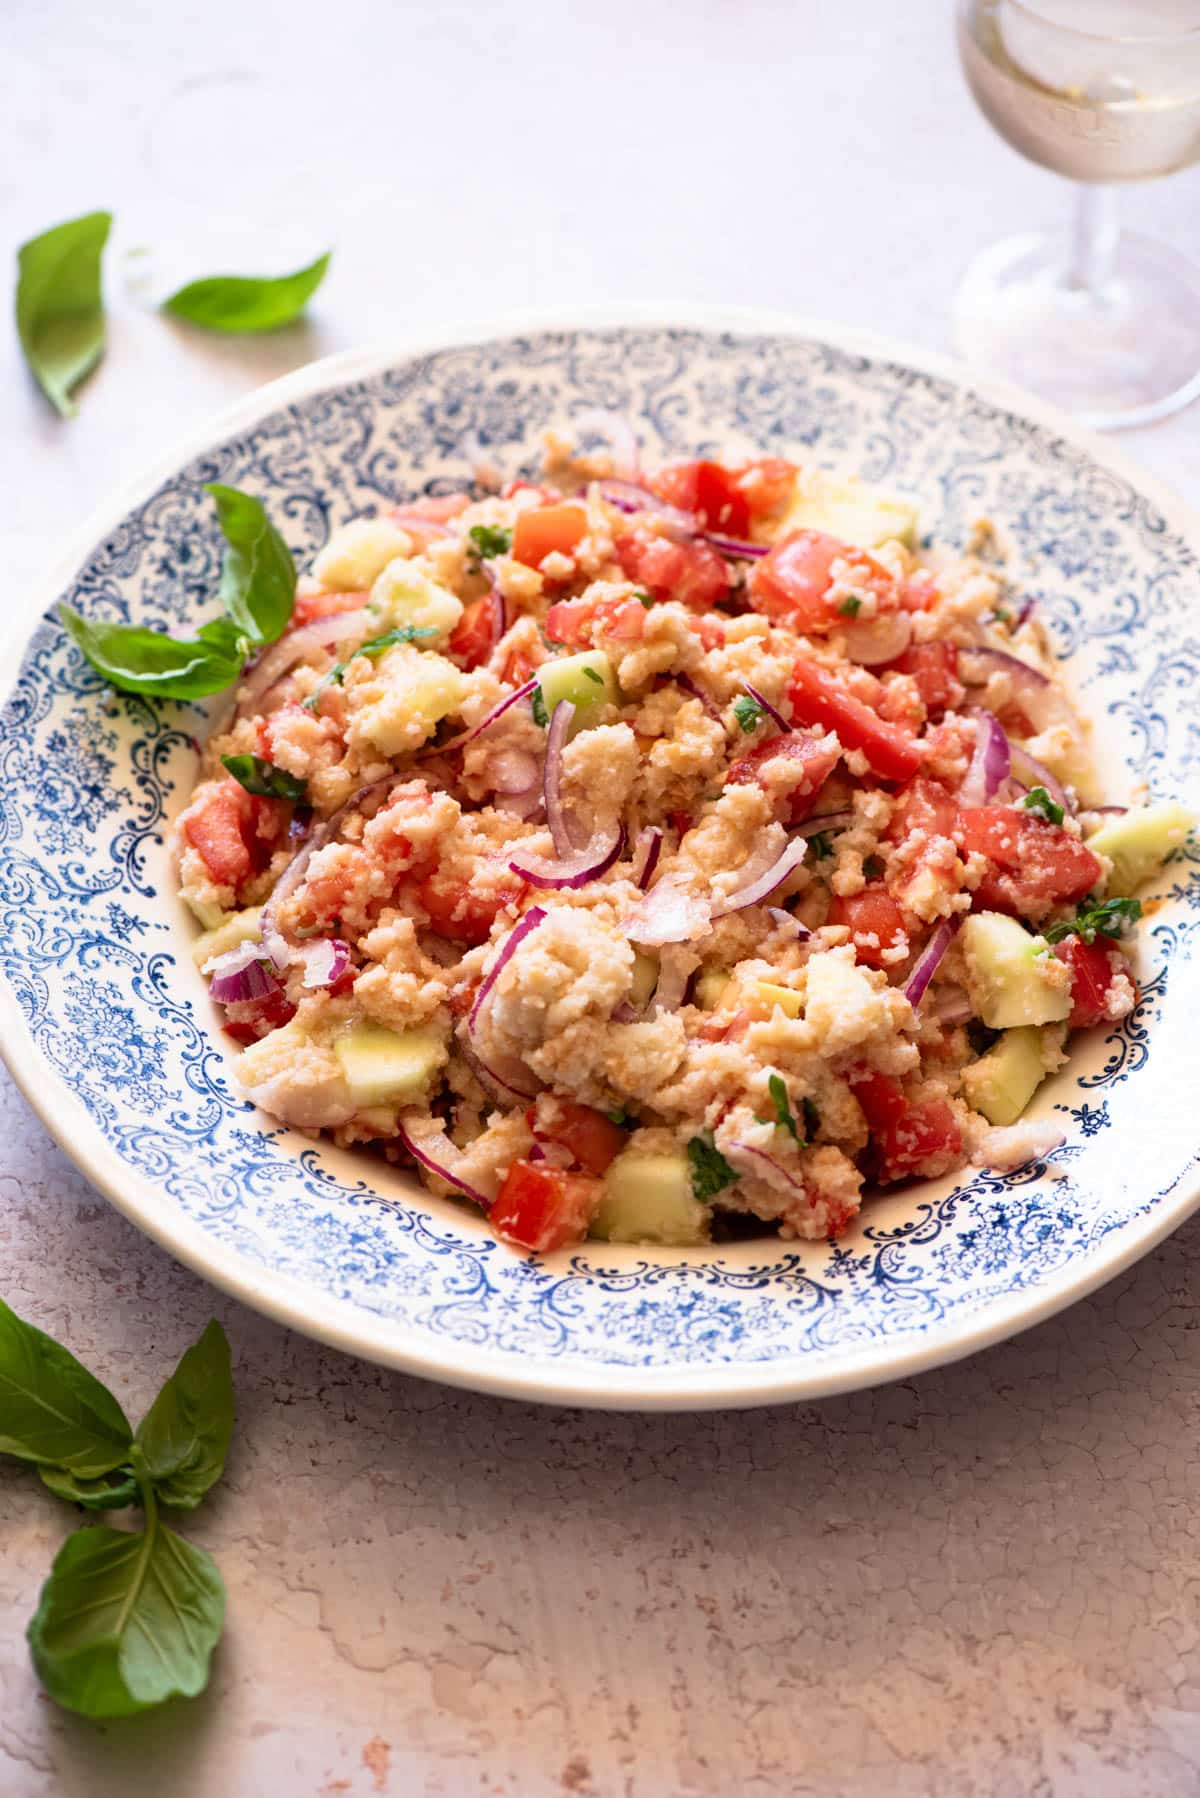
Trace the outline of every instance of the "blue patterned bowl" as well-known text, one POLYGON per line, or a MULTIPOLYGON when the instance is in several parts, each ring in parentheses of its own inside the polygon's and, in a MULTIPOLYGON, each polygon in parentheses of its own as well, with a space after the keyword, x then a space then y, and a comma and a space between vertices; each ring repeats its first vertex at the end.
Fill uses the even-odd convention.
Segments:
MULTIPOLYGON (((1200 857, 1175 860, 1141 944, 1142 1002, 1118 1031, 1089 1039, 1038 1096, 1037 1115, 1061 1118, 1068 1140, 1046 1166, 919 1185, 868 1205, 855 1233, 834 1246, 753 1242, 678 1253, 608 1246, 527 1261, 491 1238, 484 1222, 385 1167, 277 1127, 242 1100, 231 1078, 230 1049, 187 951, 194 930, 177 899, 164 845, 165 825, 191 788, 204 708, 144 703, 106 690, 46 614, 16 662, 4 720, 0 874, 0 1042, 13 1073, 53 1134, 114 1204, 179 1257, 253 1306, 347 1349, 433 1377, 525 1397, 617 1407, 711 1407, 805 1397, 877 1382, 965 1354, 1048 1315, 1123 1268, 1187 1216, 1198 1194, 1194 1030, 1200 1007, 1200 857)), ((349 516, 466 472, 463 441, 478 439, 508 468, 535 464, 538 433, 586 406, 627 412, 656 453, 737 447, 844 465, 922 495, 927 529, 955 544, 983 510, 1008 527, 1089 714, 1115 798, 1138 787, 1200 798, 1200 522, 1101 445, 1023 397, 889 345, 761 314, 700 314, 669 326, 628 312, 618 321, 526 320, 495 333, 322 362, 263 390, 98 519, 42 598, 43 613, 62 596, 91 614, 180 628, 211 603, 220 551, 202 481, 220 480, 259 492, 303 559, 349 516)))

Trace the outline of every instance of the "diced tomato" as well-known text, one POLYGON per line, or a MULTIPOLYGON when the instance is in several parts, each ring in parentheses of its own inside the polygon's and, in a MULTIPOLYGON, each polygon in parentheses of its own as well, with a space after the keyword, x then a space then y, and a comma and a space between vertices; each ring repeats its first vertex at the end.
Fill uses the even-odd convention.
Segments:
POLYGON ((712 615, 694 617, 690 622, 689 628, 698 636, 705 651, 711 651, 724 646, 726 639, 726 633, 722 624, 712 615))
POLYGON ((725 776, 726 785, 757 783, 779 800, 783 822, 796 824, 809 817, 821 789, 840 759, 837 747, 799 732, 787 732, 760 743, 731 765, 725 776))
POLYGON ((636 531, 620 535, 615 541, 615 553, 627 578, 644 588, 652 598, 661 601, 674 599, 695 609, 712 605, 725 594, 729 585, 728 571, 722 558, 712 546, 702 540, 679 543, 667 538, 636 531))
POLYGON ((750 461, 739 468, 736 474, 736 487, 745 498, 752 520, 772 516, 782 510, 792 496, 798 471, 796 464, 779 457, 766 457, 750 461))
POLYGON ((874 968, 883 968, 894 964, 885 958, 885 952, 897 949, 907 950, 908 936, 903 911, 882 885, 870 884, 855 896, 834 895, 828 916, 828 923, 848 927, 858 963, 874 968))
POLYGON ((646 610, 639 599, 614 599, 595 600, 580 599, 558 602, 549 608, 545 622, 546 635, 553 641, 574 648, 586 647, 593 643, 597 635, 602 634, 619 641, 637 641, 644 637, 646 610))
POLYGON ((938 717, 950 707, 961 702, 964 696, 964 689, 957 676, 957 651, 955 646, 942 640, 910 645, 901 656, 888 665, 890 670, 909 675, 913 678, 930 717, 938 717))
POLYGON ((746 496, 739 486, 737 473, 714 461, 700 460, 669 463, 646 478, 646 485, 668 504, 693 514, 701 528, 734 537, 744 537, 749 528, 750 510, 746 496))
POLYGON ((489 1222, 505 1240, 534 1252, 549 1252, 581 1242, 603 1194, 600 1181, 590 1176, 572 1173, 540 1163, 519 1159, 512 1164, 498 1196, 488 1214, 489 1222))
POLYGON ((507 873, 495 879, 479 879, 468 884, 460 878, 436 870, 420 881, 416 888, 418 901, 429 917, 430 927, 439 935, 455 942, 477 945, 487 941, 498 911, 505 905, 519 898, 526 887, 519 877, 507 873))
POLYGON ((521 479, 516 479, 506 484, 502 490, 501 497, 507 499, 514 498, 522 494, 533 494, 541 505, 549 505, 557 503, 561 496, 557 490, 521 479))
POLYGON ((565 502, 522 511, 518 514, 513 530, 512 554, 515 559, 532 568, 539 568, 545 558, 553 553, 570 555, 587 531, 587 512, 582 505, 565 502))
POLYGON ((250 1044, 291 1021, 296 1009, 281 988, 258 999, 237 1002, 225 1007, 224 1030, 241 1044, 250 1044))
POLYGON ((991 864, 974 894, 974 908, 998 910, 1023 915, 1042 915, 1052 903, 1083 899, 1102 880, 1102 868, 1096 856, 1075 836, 1024 811, 1004 806, 992 805, 958 810, 953 834, 964 857, 978 852, 991 864))
POLYGON ((919 829, 929 836, 952 837, 958 810, 955 798, 943 784, 921 774, 898 792, 894 810, 886 832, 888 839, 900 843, 919 829))
POLYGON ((896 1181, 918 1175, 932 1179, 961 1164, 963 1150, 961 1130, 950 1106, 945 1100, 931 1100, 907 1107, 903 1117, 889 1125, 876 1140, 882 1156, 881 1178, 886 1181, 896 1181))
POLYGON ((391 516, 402 521, 407 516, 425 518, 438 523, 446 523, 461 513, 471 502, 471 496, 467 491, 447 494, 422 496, 392 509, 391 516))
POLYGON ((300 628, 318 619, 358 610, 365 606, 370 596, 368 591, 337 592, 304 594, 296 597, 288 627, 289 631, 300 628))
POLYGON ((795 664, 789 693, 794 721, 835 731, 844 750, 862 749, 875 773, 886 780, 909 781, 922 764, 922 749, 910 732, 881 720, 868 705, 854 697, 842 684, 815 664, 801 659, 795 664))
POLYGON ((835 561, 847 562, 856 590, 875 594, 880 611, 895 610, 896 600, 895 584, 885 568, 866 552, 825 533, 803 529, 784 536, 765 557, 756 562, 748 584, 753 609, 800 632, 811 634, 827 633, 845 622, 830 591, 835 561))
POLYGON ((900 582, 898 595, 901 606, 911 612, 927 611, 931 607, 937 596, 936 584, 932 575, 924 570, 920 570, 900 582))
POLYGON ((1089 945, 1077 936, 1069 936, 1055 947, 1054 954, 1070 968, 1072 977, 1070 1026, 1074 1029, 1090 1027, 1109 1019, 1109 1000, 1112 987, 1122 974, 1132 978, 1128 960, 1111 941, 1099 937, 1089 945))
POLYGON ((236 888, 252 874, 254 864, 250 846, 253 839, 253 813, 250 803, 251 796, 231 778, 205 786, 192 802, 182 820, 182 833, 199 854, 212 878, 218 885, 236 888))
POLYGON ((692 813, 682 810, 671 810, 667 814, 668 821, 672 829, 682 838, 692 827, 694 820, 692 813))
POLYGON ((602 1113, 589 1106, 556 1097, 543 1097, 539 1106, 531 1107, 527 1114, 527 1120, 536 1137, 557 1143, 569 1151, 574 1161, 588 1173, 597 1176, 603 1175, 616 1156, 628 1145, 628 1134, 602 1113))
POLYGON ((887 1075, 866 1070, 857 1070, 850 1073, 849 1081, 872 1134, 883 1133, 901 1120, 909 1107, 899 1082, 887 1075))
POLYGON ((453 660, 464 669, 474 669, 486 661, 495 645, 495 609, 489 593, 469 604, 448 639, 448 651, 453 660))

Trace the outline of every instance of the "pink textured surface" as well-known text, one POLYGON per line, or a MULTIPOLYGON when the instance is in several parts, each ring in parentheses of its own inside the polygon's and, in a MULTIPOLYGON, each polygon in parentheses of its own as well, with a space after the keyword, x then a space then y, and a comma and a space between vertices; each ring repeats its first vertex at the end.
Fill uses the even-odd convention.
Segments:
MULTIPOLYGON (((0 1076, 0 1292, 95 1366, 134 1412, 213 1311, 233 1339, 240 1414, 229 1476, 192 1526, 224 1570, 231 1611, 211 1690, 198 1702, 100 1731, 63 1715, 37 1693, 21 1634, 71 1514, 12 1466, 0 1467, 0 1788, 3 1798, 367 1798, 676 1798, 1032 1798, 1182 1798, 1200 1785, 1199 1220, 1107 1290, 1015 1343, 919 1381, 814 1407, 712 1417, 616 1417, 539 1411, 426 1386, 318 1348, 224 1301, 142 1239, 87 1187, 0 1076)), ((972 112, 953 63, 947 7, 685 0, 679 7, 377 6, 346 0, 331 42, 328 10, 303 0, 101 12, 51 0, 7 21, 8 98, 0 131, 0 211, 8 244, 90 205, 115 205, 111 354, 70 427, 55 422, 27 382, 11 336, 0 342, 0 545, 13 624, 22 589, 84 510, 186 428, 259 381, 322 352, 506 305, 679 296, 796 307, 944 348, 948 292, 970 253, 1000 233, 1053 221, 1065 196, 1000 145, 972 112), (294 267, 336 238, 339 254, 310 324, 257 343, 210 340, 139 314, 121 252, 144 243, 170 280, 217 270, 294 267), (231 190, 202 170, 234 159, 248 180, 231 190)), ((1125 443, 1185 494, 1200 495, 1200 415, 1195 410, 1125 443)), ((1200 256, 1196 173, 1129 196, 1138 223, 1200 256)))

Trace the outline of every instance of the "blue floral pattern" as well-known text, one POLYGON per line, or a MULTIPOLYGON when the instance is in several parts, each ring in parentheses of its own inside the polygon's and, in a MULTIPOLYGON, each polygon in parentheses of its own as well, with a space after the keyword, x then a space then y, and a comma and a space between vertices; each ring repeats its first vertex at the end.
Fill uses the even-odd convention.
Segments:
MULTIPOLYGON (((1200 989, 1200 856, 1173 861, 1143 945, 1139 1007, 1117 1030, 1086 1045, 1048 1086, 1038 1114, 1061 1118, 1069 1140, 1045 1165, 913 1188, 873 1203, 852 1235, 834 1246, 754 1242, 670 1256, 594 1244, 572 1256, 523 1260, 489 1237, 482 1220, 419 1193, 382 1160, 348 1155, 272 1126, 241 1099, 189 946, 168 863, 165 828, 190 788, 207 712, 112 695, 47 617, 33 635, 5 709, 0 762, 0 966, 28 1036, 6 1024, 6 1052, 36 1055, 49 1082, 84 1106, 92 1130, 157 1207, 152 1226, 170 1243, 177 1219, 200 1227, 224 1268, 261 1269, 336 1308, 345 1330, 397 1359, 420 1355, 452 1372, 486 1354, 493 1377, 541 1363, 612 1370, 613 1396, 668 1374, 702 1389, 706 1368, 746 1366, 752 1376, 839 1383, 864 1354, 940 1339, 995 1307, 1018 1319, 1025 1294, 1046 1290, 1190 1190, 1197 1164, 1188 1056, 1200 989)), ((221 550, 202 483, 217 478, 261 493, 301 561, 344 519, 464 476, 475 447, 532 472, 540 431, 597 405, 628 414, 655 455, 705 447, 788 452, 853 467, 921 495, 926 526, 942 540, 965 542, 979 513, 991 513, 1035 566, 1040 606, 1097 723, 1101 752, 1117 787, 1195 794, 1200 767, 1199 541, 1073 443, 938 376, 810 339, 641 327, 541 333, 424 354, 299 398, 193 459, 99 541, 63 597, 89 614, 179 629, 210 612, 221 550)))

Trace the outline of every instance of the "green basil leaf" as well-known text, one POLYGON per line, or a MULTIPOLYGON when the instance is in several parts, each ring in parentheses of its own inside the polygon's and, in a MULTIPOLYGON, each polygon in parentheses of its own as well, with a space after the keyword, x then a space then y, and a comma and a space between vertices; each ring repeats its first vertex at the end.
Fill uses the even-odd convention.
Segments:
POLYGON ((163 302, 161 309, 207 329, 233 333, 267 332, 292 322, 301 314, 323 280, 331 259, 331 251, 297 272, 276 277, 219 276, 195 280, 183 286, 163 302))
POLYGON ((16 318, 19 340, 27 363, 48 398, 63 417, 73 415, 72 391, 100 360, 106 339, 101 280, 101 258, 113 219, 109 211, 100 211, 67 221, 27 241, 18 249, 18 278, 16 294, 16 318))
POLYGON ((192 1509, 221 1475, 234 1426, 234 1403, 228 1339, 220 1324, 212 1319, 196 1343, 186 1351, 136 1431, 133 1464, 138 1474, 152 1482, 161 1501, 176 1508, 192 1509))
POLYGON ((84 1479, 61 1468, 43 1466, 38 1469, 42 1481, 50 1491, 65 1501, 78 1504, 89 1510, 104 1511, 125 1507, 135 1502, 138 1495, 137 1479, 127 1467, 120 1467, 94 1479, 84 1479))
POLYGON ((58 607, 58 617, 85 657, 110 683, 122 691, 183 700, 198 699, 225 690, 236 680, 245 658, 246 640, 225 620, 212 621, 217 628, 202 627, 196 639, 179 639, 143 627, 86 619, 64 604, 58 607))
POLYGON ((736 1172, 716 1147, 710 1135, 706 1133, 691 1138, 687 1145, 687 1154, 690 1165, 693 1191, 697 1201, 705 1202, 736 1181, 736 1172))
POLYGON ((393 629, 360 645, 349 657, 336 663, 322 678, 312 692, 302 703, 305 709, 316 712, 323 692, 331 685, 343 686, 345 673, 350 661, 361 656, 373 661, 379 659, 389 647, 399 644, 407 644, 437 637, 439 633, 436 627, 405 625, 393 629))
POLYGON ((133 1436, 123 1410, 112 1394, 59 1343, 19 1317, 0 1299, 0 1452, 33 1464, 64 1469, 87 1480, 104 1474, 127 1461, 133 1436))
POLYGON ((747 734, 752 733, 765 715, 764 707, 750 695, 744 693, 735 700, 733 708, 736 720, 742 731, 747 734))
POLYGON ((512 543, 512 531, 505 527, 482 524, 471 526, 467 533, 471 546, 470 553, 476 561, 497 557, 509 553, 512 543))
POLYGON ((774 1106, 777 1127, 786 1129, 800 1147, 806 1146, 805 1141, 798 1129, 790 1104, 786 1086, 781 1076, 773 1072, 768 1078, 768 1089, 774 1106))
POLYGON ((159 1523, 151 1497, 144 1530, 130 1533, 105 1526, 86 1526, 69 1537, 58 1553, 27 1632, 34 1667, 48 1695, 65 1708, 95 1719, 134 1714, 175 1695, 194 1696, 207 1684, 211 1656, 224 1624, 225 1591, 219 1574, 209 1555, 159 1523))
POLYGON ((221 760, 227 770, 247 792, 253 795, 292 801, 304 800, 308 791, 305 778, 295 776, 263 757, 248 753, 221 756, 221 760))
POLYGON ((228 544, 223 564, 220 596, 233 623, 256 644, 272 643, 281 635, 292 615, 296 582, 295 565, 284 541, 269 519, 261 502, 250 495, 216 482, 205 486, 217 507, 218 521, 228 544))

